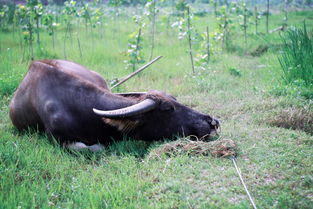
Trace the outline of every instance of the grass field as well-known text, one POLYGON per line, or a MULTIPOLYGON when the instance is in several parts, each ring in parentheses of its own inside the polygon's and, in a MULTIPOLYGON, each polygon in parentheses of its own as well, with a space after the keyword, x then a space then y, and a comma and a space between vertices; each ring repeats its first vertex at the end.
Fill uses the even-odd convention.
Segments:
MULTIPOLYGON (((156 142, 150 145, 140 141, 126 140, 112 144, 101 153, 71 153, 50 142, 44 134, 31 131, 20 133, 15 130, 8 117, 8 106, 13 93, 26 72, 30 61, 26 53, 23 61, 23 51, 19 46, 18 36, 8 32, 0 32, 0 208, 6 209, 13 208, 251 208, 250 203, 233 165, 230 159, 207 156, 192 156, 185 154, 157 159, 149 159, 148 154, 154 149, 167 142, 156 142)), ((313 154, 312 117, 306 127, 299 129, 277 127, 277 124, 292 124, 294 119, 299 123, 312 116, 313 108, 313 101, 288 95, 276 96, 272 94, 274 88, 281 86, 281 71, 277 57, 281 45, 279 33, 256 35, 251 34, 254 29, 250 26, 247 47, 243 43, 243 31, 234 30, 232 42, 235 47, 233 52, 220 52, 214 55, 207 71, 196 69, 196 75, 191 72, 187 41, 177 39, 177 31, 173 29, 166 30, 165 25, 157 24, 155 56, 160 55, 165 56, 145 71, 119 88, 120 92, 133 91, 162 90, 172 94, 181 102, 198 110, 220 118, 222 122, 221 138, 234 140, 239 148, 237 160, 239 167, 258 208, 313 208, 313 154), (269 50, 261 56, 253 57, 248 54, 262 44, 269 46, 269 50), (231 68, 240 73, 233 74, 231 68)), ((103 40, 94 29, 94 41, 87 35, 83 27, 78 29, 83 55, 81 59, 74 33, 73 44, 67 39, 67 58, 99 72, 108 80, 121 77, 130 73, 123 62, 126 58, 124 53, 127 48, 128 34, 136 29, 130 18, 121 17, 117 23, 107 18, 103 40)), ((45 32, 41 30, 41 39, 44 53, 35 53, 35 59, 52 58, 64 59, 63 44, 64 29, 60 28, 57 34, 56 48, 53 49, 51 39, 45 32)), ((300 27, 306 18, 308 29, 313 30, 313 10, 289 13, 289 25, 300 27)), ((211 17, 199 17, 193 21, 199 32, 204 31, 207 24, 214 28, 215 20, 211 17)), ((270 29, 277 28, 281 23, 283 14, 275 14, 270 17, 270 29)), ((143 51, 147 60, 149 53, 148 26, 144 31, 143 51)), ((263 18, 260 23, 259 31, 265 31, 263 18)))

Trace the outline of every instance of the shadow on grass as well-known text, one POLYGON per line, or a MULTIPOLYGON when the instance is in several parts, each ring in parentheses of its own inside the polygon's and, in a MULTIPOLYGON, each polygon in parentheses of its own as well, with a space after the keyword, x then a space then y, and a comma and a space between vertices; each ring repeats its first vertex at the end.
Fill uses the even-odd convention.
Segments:
POLYGON ((56 149, 60 149, 64 151, 64 154, 71 155, 75 157, 83 158, 84 160, 88 160, 95 161, 100 160, 104 155, 111 156, 109 155, 124 156, 132 156, 136 158, 141 159, 145 157, 145 155, 149 153, 151 149, 159 144, 167 142, 169 140, 164 140, 156 142, 147 142, 133 139, 125 137, 121 140, 117 140, 111 139, 111 141, 105 146, 103 151, 97 152, 93 152, 89 150, 85 150, 77 151, 68 149, 62 146, 62 144, 56 139, 52 137, 49 137, 47 133, 43 132, 40 128, 30 128, 23 130, 19 130, 14 127, 10 127, 9 132, 18 137, 26 137, 29 143, 41 144, 42 142, 51 145, 56 149))
MULTIPOLYGON (((39 129, 30 128, 24 131, 19 131, 12 127, 12 131, 14 135, 23 136, 27 136, 28 140, 32 143, 39 144, 46 144, 53 145, 54 149, 58 149, 66 155, 69 155, 87 162, 88 163, 96 163, 101 160, 106 156, 117 156, 126 157, 130 156, 135 158, 141 160, 152 153, 161 148, 174 143, 178 144, 179 148, 182 139, 185 139, 185 143, 193 141, 188 138, 183 138, 177 137, 173 140, 166 139, 158 141, 149 142, 138 140, 133 139, 125 137, 121 140, 117 141, 113 139, 106 145, 102 151, 97 152, 93 152, 89 149, 81 150, 79 151, 65 148, 57 139, 48 136, 45 132, 39 131, 39 129)), ((211 139, 210 141, 215 141, 215 139, 211 139)), ((192 150, 187 151, 191 153, 192 153, 192 150)))
POLYGON ((153 143, 125 138, 126 139, 124 139, 120 141, 113 141, 107 145, 106 144, 103 151, 95 152, 93 152, 87 149, 88 150, 84 150, 78 151, 72 150, 62 147, 55 139, 52 143, 60 149, 62 149, 68 154, 77 157, 82 158, 85 160, 92 162, 96 162, 101 159, 105 156, 131 156, 136 158, 139 160, 143 158, 149 153, 150 149, 150 146, 155 143, 153 143))

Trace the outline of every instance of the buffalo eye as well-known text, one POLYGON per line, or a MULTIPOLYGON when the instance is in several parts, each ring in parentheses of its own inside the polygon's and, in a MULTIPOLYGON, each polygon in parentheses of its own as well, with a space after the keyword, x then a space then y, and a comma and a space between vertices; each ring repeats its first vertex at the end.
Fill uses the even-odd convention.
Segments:
POLYGON ((163 101, 160 103, 160 107, 159 107, 161 111, 170 111, 175 109, 174 106, 175 105, 168 101, 163 101))

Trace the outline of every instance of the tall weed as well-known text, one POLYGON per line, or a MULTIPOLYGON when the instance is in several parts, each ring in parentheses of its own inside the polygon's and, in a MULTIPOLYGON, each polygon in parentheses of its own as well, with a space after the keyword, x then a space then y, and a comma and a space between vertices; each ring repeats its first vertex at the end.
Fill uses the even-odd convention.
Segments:
POLYGON ((283 50, 282 54, 278 58, 283 71, 283 79, 286 84, 294 84, 299 85, 313 89, 313 41, 312 36, 307 32, 305 21, 302 29, 300 28, 296 28, 288 30, 282 38, 283 44, 283 50))

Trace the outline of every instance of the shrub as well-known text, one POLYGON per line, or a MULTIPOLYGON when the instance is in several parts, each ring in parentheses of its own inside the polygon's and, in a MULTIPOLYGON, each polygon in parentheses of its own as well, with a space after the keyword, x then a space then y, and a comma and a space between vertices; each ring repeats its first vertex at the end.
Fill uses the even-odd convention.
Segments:
POLYGON ((283 44, 282 55, 278 58, 283 72, 283 79, 286 84, 290 84, 299 83, 303 84, 304 86, 313 90, 313 41, 312 36, 309 35, 306 28, 306 24, 304 23, 303 29, 299 28, 295 28, 288 30, 282 38, 283 44))

